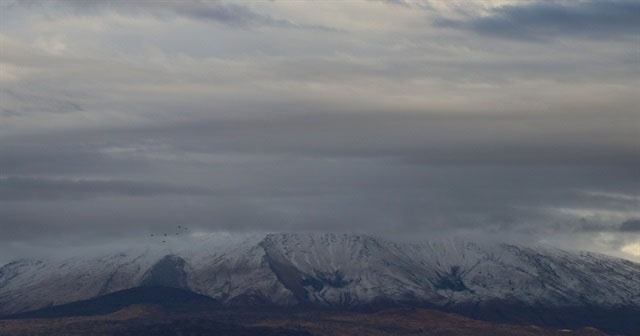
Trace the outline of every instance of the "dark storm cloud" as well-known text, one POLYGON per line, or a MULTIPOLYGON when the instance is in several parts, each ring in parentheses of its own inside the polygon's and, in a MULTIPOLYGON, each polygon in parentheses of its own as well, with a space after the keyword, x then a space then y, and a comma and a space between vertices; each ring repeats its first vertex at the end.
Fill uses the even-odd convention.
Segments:
POLYGON ((134 240, 184 224, 200 231, 346 231, 423 238, 460 232, 530 242, 557 238, 556 245, 615 252, 635 236, 635 226, 619 225, 630 218, 637 218, 640 163, 638 152, 636 46, 626 41, 637 24, 625 20, 621 10, 627 3, 529 2, 503 8, 492 2, 449 7, 448 2, 390 4, 377 2, 277 2, 243 3, 191 1, 179 2, 61 2, 8 3, 2 10, 11 11, 0 34, 0 80, 2 119, 0 132, 0 259, 13 254, 7 246, 22 244, 27 250, 43 241, 63 245, 73 237, 84 244, 124 237, 134 240), (542 39, 535 43, 516 43, 514 39, 494 39, 500 26, 522 41, 540 33, 545 22, 551 27, 544 35, 585 37, 556 43, 542 39), (437 25, 424 30, 429 21, 461 28, 454 33, 437 25), (335 26, 350 34, 325 34, 335 26), (603 235, 602 246, 593 245, 603 235))
POLYGON ((630 219, 621 224, 620 229, 621 231, 626 232, 640 232, 640 219, 630 219))
POLYGON ((67 199, 85 199, 89 197, 94 197, 108 195, 149 196, 168 194, 197 195, 211 194, 211 190, 194 186, 178 186, 164 183, 120 180, 88 180, 48 179, 29 177, 6 177, 0 179, 0 201, 58 200, 67 199))
POLYGON ((615 39, 632 37, 637 37, 640 32, 640 21, 638 17, 640 10, 640 2, 632 0, 612 0, 608 1, 586 1, 582 2, 556 1, 528 1, 501 7, 491 10, 489 15, 462 20, 442 19, 436 20, 436 24, 440 26, 470 30, 480 34, 492 36, 539 41, 564 36, 595 38, 599 39, 604 38, 615 39))

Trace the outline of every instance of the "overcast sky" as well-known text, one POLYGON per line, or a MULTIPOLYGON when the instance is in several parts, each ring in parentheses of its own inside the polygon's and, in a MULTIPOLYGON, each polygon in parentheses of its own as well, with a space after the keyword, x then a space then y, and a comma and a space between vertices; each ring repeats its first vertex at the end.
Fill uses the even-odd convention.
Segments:
POLYGON ((215 2, 193 1, 1 1, 0 13, 0 262, 59 249, 136 239, 184 225, 196 232, 308 231, 359 232, 401 239, 428 239, 450 234, 554 245, 563 248, 597 251, 640 261, 640 3, 636 1, 449 1, 215 2))

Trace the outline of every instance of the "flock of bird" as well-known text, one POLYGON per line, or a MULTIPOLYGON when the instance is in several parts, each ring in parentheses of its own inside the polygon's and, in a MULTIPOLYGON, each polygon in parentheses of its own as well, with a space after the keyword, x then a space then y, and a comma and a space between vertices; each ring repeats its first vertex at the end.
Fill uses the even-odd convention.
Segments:
MULTIPOLYGON (((179 225, 177 226, 177 230, 175 233, 176 236, 179 236, 181 232, 189 231, 187 230, 189 229, 185 226, 179 225)), ((167 237, 170 235, 167 233, 165 233, 161 235, 158 235, 158 237, 167 237)), ((150 237, 156 237, 156 235, 152 233, 153 234, 149 234, 150 237)), ((166 240, 162 240, 162 243, 166 243, 166 240)))

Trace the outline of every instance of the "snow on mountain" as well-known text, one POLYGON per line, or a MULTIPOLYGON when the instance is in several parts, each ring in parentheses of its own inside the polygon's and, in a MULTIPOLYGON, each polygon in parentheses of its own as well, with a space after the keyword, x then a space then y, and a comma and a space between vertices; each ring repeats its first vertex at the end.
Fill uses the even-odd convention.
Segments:
POLYGON ((220 234, 198 236, 186 242, 168 239, 166 244, 141 246, 104 255, 15 261, 0 268, 0 315, 20 312, 85 299, 120 290, 143 285, 161 285, 183 288, 207 295, 231 305, 270 304, 285 306, 300 304, 353 307, 383 302, 428 304, 441 306, 482 302, 497 300, 535 305, 558 306, 596 305, 605 307, 624 306, 640 307, 640 264, 591 253, 574 253, 549 248, 477 243, 453 239, 418 243, 401 243, 364 235, 340 234, 292 234, 284 233, 247 236, 220 234))

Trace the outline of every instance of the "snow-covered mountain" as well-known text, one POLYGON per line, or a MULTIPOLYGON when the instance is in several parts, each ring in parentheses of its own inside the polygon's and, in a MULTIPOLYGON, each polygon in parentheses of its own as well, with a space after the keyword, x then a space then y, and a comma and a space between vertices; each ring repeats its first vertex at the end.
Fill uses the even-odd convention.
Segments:
POLYGON ((346 306, 356 307, 385 303, 411 303, 445 307, 457 304, 474 304, 497 301, 549 307, 582 306, 616 307, 621 306, 640 307, 640 264, 592 253, 573 253, 550 248, 478 243, 459 240, 445 240, 417 243, 401 243, 364 235, 338 234, 290 234, 285 233, 253 236, 211 235, 192 238, 186 243, 169 242, 98 255, 85 255, 80 257, 14 261, 0 268, 0 315, 16 313, 89 298, 124 289, 147 285, 159 285, 183 288, 212 297, 224 303, 236 305, 251 304, 346 306))

